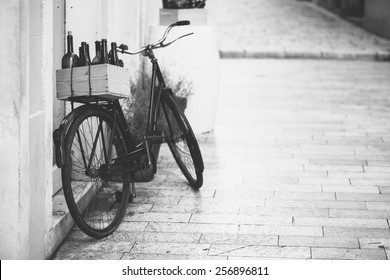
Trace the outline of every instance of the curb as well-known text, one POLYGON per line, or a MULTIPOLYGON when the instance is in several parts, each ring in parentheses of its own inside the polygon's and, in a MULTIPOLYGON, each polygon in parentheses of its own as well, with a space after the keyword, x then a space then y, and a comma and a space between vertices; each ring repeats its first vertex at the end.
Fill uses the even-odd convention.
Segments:
POLYGON ((351 52, 329 51, 273 51, 265 50, 267 51, 225 50, 219 50, 219 54, 221 59, 239 59, 243 58, 252 59, 265 59, 269 58, 276 59, 318 59, 341 60, 348 60, 383 61, 390 61, 390 51, 364 52, 351 52))
POLYGON ((70 213, 66 203, 64 195, 62 191, 53 196, 53 212, 52 210, 53 221, 50 229, 47 234, 49 243, 46 254, 48 259, 51 259, 67 235, 71 230, 75 223, 70 213))

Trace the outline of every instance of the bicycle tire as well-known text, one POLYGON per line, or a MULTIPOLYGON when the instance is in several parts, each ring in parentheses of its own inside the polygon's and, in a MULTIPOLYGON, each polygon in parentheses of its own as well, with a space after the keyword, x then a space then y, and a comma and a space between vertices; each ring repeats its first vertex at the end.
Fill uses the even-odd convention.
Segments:
POLYGON ((86 108, 73 121, 66 135, 64 153, 65 162, 62 168, 62 179, 65 198, 70 212, 75 222, 83 232, 92 237, 100 239, 113 233, 121 222, 125 214, 130 194, 130 184, 134 177, 126 172, 120 172, 115 180, 106 179, 109 172, 104 168, 105 164, 109 163, 117 156, 121 156, 127 154, 124 132, 118 122, 114 123, 114 119, 108 111, 98 107, 86 108), (120 192, 120 198, 117 197, 120 192))
POLYGON ((169 92, 164 94, 161 103, 162 110, 165 120, 163 128, 165 138, 175 160, 183 174, 193 188, 200 188, 203 184, 203 173, 204 167, 202 155, 198 143, 190 125, 185 115, 179 108, 173 98, 173 94, 169 92))

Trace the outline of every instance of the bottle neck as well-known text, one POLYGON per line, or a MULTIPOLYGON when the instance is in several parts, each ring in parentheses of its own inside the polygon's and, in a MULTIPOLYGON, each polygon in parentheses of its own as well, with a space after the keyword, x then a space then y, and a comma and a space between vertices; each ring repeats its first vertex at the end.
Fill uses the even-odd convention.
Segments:
POLYGON ((112 60, 112 64, 114 65, 118 65, 117 55, 116 46, 116 42, 112 42, 111 44, 112 60))
POLYGON ((106 64, 104 63, 108 63, 108 55, 107 46, 107 42, 104 38, 102 41, 101 50, 101 63, 106 64))
POLYGON ((73 53, 73 37, 70 35, 67 36, 67 40, 68 46, 67 46, 68 48, 68 53, 73 53))
POLYGON ((95 43, 96 56, 99 56, 100 55, 101 47, 101 42, 97 41, 95 43))

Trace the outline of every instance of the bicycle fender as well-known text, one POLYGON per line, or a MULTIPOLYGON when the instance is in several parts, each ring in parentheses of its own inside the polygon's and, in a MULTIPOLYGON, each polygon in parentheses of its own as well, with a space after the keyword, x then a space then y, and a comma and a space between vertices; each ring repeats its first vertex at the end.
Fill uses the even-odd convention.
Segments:
POLYGON ((70 127, 73 122, 83 111, 88 110, 101 110, 100 106, 94 105, 87 104, 89 105, 84 105, 77 108, 70 112, 61 122, 58 129, 53 130, 53 141, 55 148, 55 159, 57 167, 60 168, 63 166, 65 161, 64 154, 65 137, 70 127))

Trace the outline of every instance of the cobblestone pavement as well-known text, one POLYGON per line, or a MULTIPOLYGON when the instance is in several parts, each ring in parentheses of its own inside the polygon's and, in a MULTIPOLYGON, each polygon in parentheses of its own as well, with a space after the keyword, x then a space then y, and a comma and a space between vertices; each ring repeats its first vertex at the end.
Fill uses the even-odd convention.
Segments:
POLYGON ((324 58, 365 59, 388 59, 390 52, 390 41, 383 39, 368 32, 309 2, 293 0, 209 0, 207 4, 210 20, 216 27, 219 46, 223 57, 245 56, 250 57, 295 57, 324 58))
POLYGON ((162 149, 157 176, 153 182, 138 185, 138 198, 128 209, 128 213, 117 231, 105 240, 92 240, 76 229, 67 238, 54 258, 59 259, 260 259, 388 259, 390 255, 390 111, 390 68, 388 63, 360 61, 312 60, 235 60, 221 60, 221 94, 214 133, 198 136, 205 161, 204 186, 197 192, 189 188, 166 147, 162 149))

